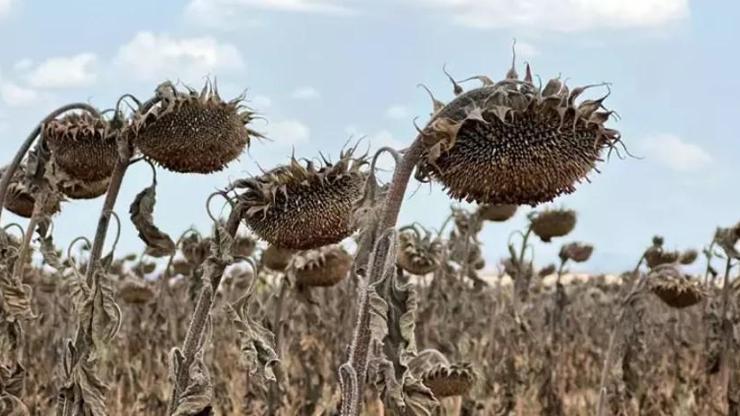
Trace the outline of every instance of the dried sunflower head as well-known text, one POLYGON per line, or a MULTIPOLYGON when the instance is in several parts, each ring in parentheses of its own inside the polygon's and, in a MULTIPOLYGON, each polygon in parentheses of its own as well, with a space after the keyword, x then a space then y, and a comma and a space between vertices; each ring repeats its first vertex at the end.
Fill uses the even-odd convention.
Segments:
POLYGON ((441 263, 443 252, 443 245, 433 234, 428 231, 423 229, 419 230, 415 227, 406 227, 399 235, 399 243, 397 259, 398 265, 406 271, 416 275, 424 275, 437 269, 441 263))
POLYGON ((495 83, 485 76, 473 77, 482 81, 481 87, 466 92, 462 92, 447 105, 435 101, 435 112, 421 135, 424 148, 422 159, 418 166, 416 176, 420 181, 439 180, 452 197, 482 203, 535 205, 549 201, 560 195, 574 192, 576 183, 584 180, 600 160, 603 148, 613 148, 620 140, 619 132, 605 127, 612 113, 602 106, 607 94, 599 99, 578 101, 580 95, 591 86, 570 89, 558 79, 551 79, 543 89, 534 85, 528 64, 524 80, 519 80, 513 66, 504 80, 495 83))
POLYGON ((576 224, 576 214, 574 210, 557 209, 555 210, 546 210, 535 214, 530 218, 532 230, 543 242, 550 242, 552 238, 565 236, 573 230, 576 224))
POLYGON ((49 169, 54 187, 65 196, 71 199, 94 199, 106 193, 110 182, 110 177, 106 177, 100 180, 96 181, 83 180, 74 178, 59 167, 55 161, 51 161, 49 169))
MULTIPOLYGON (((15 171, 8 188, 5 201, 5 208, 11 212, 21 217, 30 218, 33 214, 35 200, 25 180, 25 167, 21 164, 15 171)), ((60 211, 60 199, 55 195, 51 195, 47 201, 47 206, 43 211, 49 214, 54 214, 60 211)), ((4 175, 7 170, 7 166, 0 169, 0 178, 4 175)))
POLYGON ((681 255, 678 251, 668 251, 663 249, 662 246, 653 245, 645 251, 645 260, 649 268, 654 268, 661 265, 674 263, 678 261, 681 255))
POLYGON ((438 365, 427 371, 422 374, 422 380, 424 385, 430 389, 436 398, 441 398, 464 395, 470 391, 476 382, 476 377, 471 365, 466 363, 464 364, 438 365))
POLYGON ((580 263, 588 261, 593 251, 593 247, 592 245, 575 242, 562 246, 559 255, 562 261, 569 260, 580 263))
POLYGON ((666 304, 674 308, 682 308, 692 306, 702 301, 706 296, 706 292, 700 283, 689 278, 691 277, 682 274, 675 264, 665 264, 656 267, 648 276, 651 291, 661 299, 666 304))
POLYGON ((331 245, 312 250, 304 251, 296 254, 292 259, 288 267, 289 271, 295 278, 298 285, 302 287, 326 287, 335 285, 345 278, 348 274, 352 265, 353 258, 341 247, 337 245, 331 245))
POLYGON ((210 254, 211 243, 212 239, 210 238, 203 238, 198 234, 193 232, 181 240, 181 250, 183 255, 190 265, 197 266, 203 263, 210 254))
POLYGON ((232 187, 245 189, 238 197, 244 213, 244 219, 248 226, 262 239, 278 247, 300 250, 311 249, 338 242, 351 235, 354 231, 353 210, 354 202, 361 198, 366 176, 362 168, 367 163, 364 155, 356 159, 353 155, 354 148, 342 153, 339 160, 335 165, 324 160, 318 167, 311 161, 307 161, 304 167, 294 158, 289 165, 278 167, 258 177, 237 181, 232 187))
POLYGON ((71 113, 60 118, 51 120, 43 126, 43 134, 52 156, 52 160, 58 169, 63 172, 71 178, 87 183, 101 181, 110 177, 118 159, 117 143, 118 131, 110 128, 109 122, 104 119, 85 112, 81 113, 71 113))
POLYGON ((145 304, 155 297, 155 291, 146 281, 139 279, 126 278, 119 284, 118 295, 125 302, 131 304, 145 304))
POLYGON ((205 86, 200 93, 191 89, 186 92, 178 91, 172 83, 166 82, 158 87, 156 93, 159 103, 142 113, 135 114, 133 121, 134 142, 142 154, 170 170, 183 173, 209 173, 223 169, 227 164, 237 158, 248 145, 251 138, 261 136, 246 125, 254 119, 254 113, 244 106, 242 96, 227 102, 222 100, 217 91, 209 82, 205 86))
POLYGON ((506 221, 515 215, 518 207, 517 205, 509 204, 484 204, 479 207, 478 214, 484 220, 495 222, 502 222, 506 221))
POLYGON ((279 271, 285 270, 289 263, 295 251, 290 249, 279 248, 271 244, 262 254, 261 261, 263 265, 272 270, 279 271))
POLYGON ((692 249, 688 249, 681 253, 678 260, 683 265, 689 265, 694 263, 698 257, 698 253, 697 250, 692 249))

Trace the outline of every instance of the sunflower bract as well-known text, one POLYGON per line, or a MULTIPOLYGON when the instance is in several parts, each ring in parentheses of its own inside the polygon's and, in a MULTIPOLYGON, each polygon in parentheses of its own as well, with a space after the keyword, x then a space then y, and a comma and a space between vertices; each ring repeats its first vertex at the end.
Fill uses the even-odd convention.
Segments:
POLYGON ((582 181, 601 159, 602 149, 614 147, 620 139, 619 132, 604 126, 612 113, 604 109, 602 103, 606 96, 596 100, 575 101, 588 87, 569 89, 557 79, 550 80, 544 89, 534 86, 528 66, 525 81, 509 78, 495 84, 486 77, 476 77, 485 81, 483 86, 458 95, 454 100, 434 113, 432 119, 421 133, 425 151, 417 169, 416 178, 423 181, 434 179, 442 183, 451 197, 482 203, 535 205, 549 201, 560 195, 574 192, 576 183, 582 181))

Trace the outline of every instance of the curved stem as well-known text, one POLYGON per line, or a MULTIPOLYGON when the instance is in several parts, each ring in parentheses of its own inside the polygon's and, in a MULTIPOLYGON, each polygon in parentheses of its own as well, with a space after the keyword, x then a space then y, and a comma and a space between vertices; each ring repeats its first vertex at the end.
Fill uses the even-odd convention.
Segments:
POLYGON ((128 140, 124 138, 119 145, 119 158, 113 171, 99 220, 89 259, 86 275, 87 284, 91 285, 95 270, 101 257, 111 215, 120 190, 121 184, 129 165, 129 161, 132 155, 133 151, 129 145, 128 140))
POLYGON ((400 164, 396 166, 390 187, 386 198, 381 225, 381 230, 394 227, 396 224, 407 186, 414 168, 418 162, 422 154, 423 149, 422 138, 420 134, 404 154, 400 164))
POLYGON ((19 148, 16 154, 0 180, 0 218, 5 205, 5 201, 7 194, 7 190, 10 184, 11 179, 27 152, 41 132, 42 126, 65 112, 73 110, 81 110, 86 111, 95 116, 99 116, 98 111, 93 107, 84 103, 73 103, 61 107, 48 114, 32 131, 19 148))

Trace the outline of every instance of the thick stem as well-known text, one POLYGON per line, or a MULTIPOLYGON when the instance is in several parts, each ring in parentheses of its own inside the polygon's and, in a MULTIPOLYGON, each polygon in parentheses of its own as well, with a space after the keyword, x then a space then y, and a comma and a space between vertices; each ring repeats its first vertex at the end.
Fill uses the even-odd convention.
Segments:
MULTIPOLYGON (((172 414, 176 409, 180 394, 186 389, 189 376, 189 371, 197 353, 210 311, 213 304, 214 297, 223 275, 224 267, 208 267, 204 276, 204 281, 210 281, 210 285, 206 284, 201 291, 187 331, 182 350, 184 359, 177 374, 170 399, 168 414, 172 414)), ((237 232, 241 219, 241 209, 237 206, 232 209, 226 224, 226 232, 233 237, 237 232)))
POLYGON ((126 141, 119 146, 119 158, 113 171, 102 210, 100 215, 96 232, 91 251, 86 274, 86 280, 88 285, 92 284, 92 280, 99 261, 101 257, 111 215, 113 210, 126 172, 129 166, 129 162, 133 152, 126 139, 122 139, 126 141))
POLYGON ((25 155, 41 132, 42 126, 65 112, 73 110, 81 110, 86 111, 96 116, 99 116, 98 111, 90 105, 83 103, 73 103, 61 107, 47 115, 34 129, 20 146, 13 159, 5 171, 0 180, 0 215, 1 217, 5 204, 5 200, 10 182, 15 172, 21 163, 25 155))
POLYGON ((23 270, 24 270, 33 234, 38 224, 42 214, 41 211, 41 204, 35 203, 33 212, 26 229, 16 264, 18 265, 13 270, 14 279, 20 282, 22 280, 23 270))
MULTIPOLYGON (((388 246, 385 237, 373 250, 377 255, 370 257, 376 260, 374 265, 369 267, 370 274, 364 288, 360 292, 359 306, 355 330, 350 348, 350 355, 345 370, 351 373, 352 382, 347 385, 343 385, 343 390, 349 388, 353 390, 355 394, 346 391, 342 392, 343 402, 341 416, 357 416, 361 412, 364 389, 364 383, 368 367, 369 349, 371 341, 371 333, 369 328, 370 318, 370 305, 368 299, 368 285, 381 278, 383 268, 377 254, 387 252, 388 246), (356 403, 345 403, 350 396, 356 403)), ((386 197, 382 216, 378 229, 382 231, 395 227, 407 187, 412 173, 422 154, 423 148, 422 138, 420 134, 405 152, 400 164, 395 167, 393 178, 386 197)), ((382 255, 382 260, 384 263, 386 255, 382 255)), ((344 379, 350 377, 345 375, 344 379)), ((340 368, 340 377, 342 373, 340 368)))

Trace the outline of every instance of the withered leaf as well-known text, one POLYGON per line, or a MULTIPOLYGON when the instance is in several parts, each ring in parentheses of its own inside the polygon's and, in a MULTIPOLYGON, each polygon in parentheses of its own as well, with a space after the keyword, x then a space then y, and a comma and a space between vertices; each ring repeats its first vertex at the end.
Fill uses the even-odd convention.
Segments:
POLYGON ((59 253, 54 245, 52 234, 49 230, 48 224, 50 224, 50 219, 45 219, 40 222, 36 231, 39 235, 40 251, 43 257, 45 263, 58 270, 64 269, 59 253))
POLYGON ((27 416, 31 414, 25 404, 16 396, 8 393, 0 393, 0 415, 7 416, 27 416))
POLYGON ((274 370, 274 366, 278 365, 280 361, 275 350, 275 336, 273 333, 251 317, 247 310, 252 293, 249 293, 233 306, 228 304, 226 306, 226 311, 232 321, 236 327, 240 337, 240 347, 243 358, 250 369, 261 368, 261 375, 266 379, 270 381, 276 381, 274 370))
POLYGON ((63 359, 64 383, 62 388, 59 409, 65 415, 104 416, 108 414, 105 402, 105 395, 108 389, 106 385, 98 376, 95 369, 96 361, 90 357, 74 360, 76 352, 71 340, 68 340, 63 359))
POLYGON ((136 228, 139 233, 139 237, 147 244, 146 254, 154 257, 163 257, 173 255, 176 248, 173 240, 167 234, 163 232, 154 224, 153 217, 153 213, 156 200, 156 184, 146 188, 137 195, 130 207, 130 213, 131 219, 136 228))
POLYGON ((173 416, 193 416, 208 415, 212 414, 211 407, 214 396, 213 388, 207 368, 203 361, 202 349, 196 356, 189 370, 189 383, 187 387, 180 396, 176 407, 173 416))
POLYGON ((80 306, 81 322, 91 322, 92 338, 96 346, 101 347, 106 344, 117 334, 121 324, 122 318, 121 311, 114 298, 114 292, 111 280, 108 276, 101 271, 98 271, 93 282, 93 286, 80 306))

